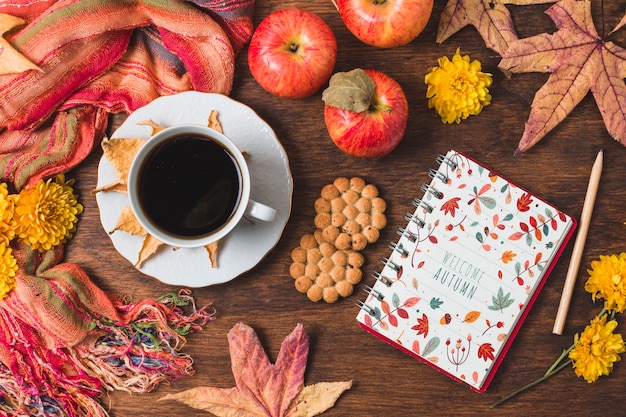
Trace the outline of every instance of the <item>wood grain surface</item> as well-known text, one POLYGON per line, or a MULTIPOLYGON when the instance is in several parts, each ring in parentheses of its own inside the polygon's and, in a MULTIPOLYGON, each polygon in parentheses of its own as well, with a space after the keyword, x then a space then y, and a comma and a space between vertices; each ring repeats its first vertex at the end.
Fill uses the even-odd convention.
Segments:
MULTIPOLYGON (((301 322, 310 337, 311 345, 305 383, 353 380, 353 386, 325 416, 581 416, 619 414, 626 384, 626 368, 619 362, 611 375, 589 385, 568 368, 546 382, 493 410, 488 406, 498 398, 541 375, 601 308, 583 288, 590 262, 601 255, 618 253, 626 249, 626 189, 624 181, 626 149, 609 136, 592 96, 588 95, 556 129, 522 157, 512 156, 522 134, 534 94, 548 78, 548 74, 522 74, 507 78, 496 68, 501 57, 487 48, 474 27, 466 27, 441 45, 436 43, 437 25, 446 1, 436 0, 431 20, 423 33, 413 43, 394 49, 377 49, 361 43, 347 31, 331 1, 279 1, 257 0, 254 25, 271 12, 289 6, 310 10, 321 16, 335 32, 338 42, 337 72, 361 67, 381 70, 396 79, 404 88, 411 108, 405 137, 394 153, 377 160, 356 159, 343 153, 329 140, 324 123, 321 91, 303 100, 278 99, 260 88, 249 73, 246 50, 238 57, 233 97, 251 107, 272 126, 288 154, 294 181, 293 211, 279 243, 256 268, 227 283, 192 290, 199 304, 214 303, 218 318, 201 331, 190 336, 184 351, 194 358, 195 375, 158 387, 154 392, 137 396, 117 391, 102 399, 112 417, 143 416, 204 416, 210 414, 173 402, 156 402, 162 396, 200 385, 233 387, 226 333, 239 321, 255 328, 271 360, 275 360, 282 340, 301 322), (478 394, 362 331, 355 321, 357 300, 365 299, 364 286, 372 284, 371 273, 380 269, 379 258, 388 254, 387 242, 397 239, 396 229, 407 222, 403 219, 437 155, 452 148, 466 152, 509 179, 552 202, 563 211, 579 218, 591 167, 597 152, 604 148, 604 169, 582 262, 563 336, 551 333, 574 240, 570 241, 486 393, 478 394), (296 291, 289 271, 291 250, 298 245, 301 235, 313 231, 314 203, 322 187, 339 176, 359 176, 376 185, 388 204, 388 224, 377 243, 365 248, 364 280, 358 284, 353 295, 334 304, 314 303, 296 291), (450 57, 458 49, 483 63, 483 71, 493 73, 492 102, 481 114, 454 125, 444 125, 426 102, 424 76, 443 54, 450 57)), ((69 177, 74 178, 84 209, 75 238, 68 244, 66 260, 81 265, 93 280, 105 290, 138 298, 153 298, 177 289, 139 272, 116 251, 101 224, 95 198, 90 193, 97 183, 97 165, 102 154, 98 148, 69 177)), ((549 5, 532 6, 509 6, 520 38, 555 30, 554 24, 544 12, 549 5)), ((626 12, 624 3, 594 1, 593 14, 599 33, 608 33, 626 12)), ((624 29, 609 38, 624 46, 624 29)), ((111 130, 121 121, 119 116, 111 119, 111 130)))

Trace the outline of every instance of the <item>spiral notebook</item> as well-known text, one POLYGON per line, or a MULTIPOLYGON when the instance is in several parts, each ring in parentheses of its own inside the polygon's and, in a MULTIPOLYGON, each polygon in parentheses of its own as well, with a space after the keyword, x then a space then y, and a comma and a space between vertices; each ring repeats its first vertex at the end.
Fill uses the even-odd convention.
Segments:
POLYGON ((505 179, 465 154, 453 150, 437 158, 438 168, 429 171, 430 183, 421 185, 421 198, 414 198, 415 211, 406 215, 407 225, 398 230, 399 240, 390 244, 391 254, 383 259, 384 268, 374 274, 376 284, 365 289, 369 294, 360 305, 357 321, 366 330, 403 351, 421 360, 456 380, 464 382, 477 392, 485 391, 557 259, 571 236, 576 224, 576 220, 540 198, 505 179))

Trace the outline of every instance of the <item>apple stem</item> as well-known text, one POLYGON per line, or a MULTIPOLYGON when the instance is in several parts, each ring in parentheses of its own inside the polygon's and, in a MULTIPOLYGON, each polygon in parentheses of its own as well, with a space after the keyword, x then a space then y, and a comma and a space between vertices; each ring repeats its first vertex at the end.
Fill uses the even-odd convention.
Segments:
POLYGON ((339 10, 339 8, 337 3, 336 0, 331 0, 331 1, 337 10, 338 12, 339 10))
POLYGON ((386 105, 380 104, 372 104, 372 108, 373 107, 378 110, 383 111, 389 114, 393 113, 392 112, 392 107, 386 105))

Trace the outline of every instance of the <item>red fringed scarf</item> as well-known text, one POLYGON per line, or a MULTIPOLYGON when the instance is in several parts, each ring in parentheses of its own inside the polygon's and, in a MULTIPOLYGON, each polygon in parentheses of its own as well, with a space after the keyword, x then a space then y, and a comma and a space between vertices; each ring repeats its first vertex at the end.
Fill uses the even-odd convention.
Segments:
MULTIPOLYGON (((234 81, 234 59, 251 37, 254 0, 174 0, 166 2, 154 0, 0 0, 0 13, 21 17, 27 24, 7 37, 12 46, 42 70, 0 76, 0 177, 18 189, 35 184, 39 179, 66 172, 80 163, 102 140, 110 113, 129 113, 160 96, 190 90, 228 94, 234 81)), ((157 299, 128 304, 101 291, 78 265, 63 263, 63 246, 40 254, 13 240, 12 248, 19 265, 16 288, 0 301, 0 414, 10 416, 106 416, 107 412, 99 405, 98 398, 105 390, 148 392, 160 382, 192 374, 191 359, 180 351, 185 342, 185 334, 201 328, 215 316, 210 307, 196 308, 193 298, 184 291, 157 299)))
POLYGON ((8 416, 107 416, 97 400, 103 390, 122 390, 130 392, 149 392, 162 380, 173 380, 193 373, 191 358, 179 352, 185 342, 185 335, 195 330, 199 330, 214 317, 214 311, 207 307, 198 310, 188 292, 182 291, 153 300, 146 300, 133 304, 127 304, 101 291, 77 265, 62 262, 63 254, 62 245, 44 253, 34 252, 26 245, 14 241, 11 247, 20 267, 16 276, 17 286, 0 303, 0 410, 8 416))
POLYGON ((20 17, 29 23, 9 37, 12 46, 42 70, 0 76, 0 175, 18 188, 72 168, 85 158, 101 139, 107 123, 106 112, 131 112, 160 96, 190 90, 228 94, 232 88, 235 58, 251 36, 254 0, 174 0, 166 2, 155 0, 28 0, 20 1, 0 0, 0 12, 20 17))

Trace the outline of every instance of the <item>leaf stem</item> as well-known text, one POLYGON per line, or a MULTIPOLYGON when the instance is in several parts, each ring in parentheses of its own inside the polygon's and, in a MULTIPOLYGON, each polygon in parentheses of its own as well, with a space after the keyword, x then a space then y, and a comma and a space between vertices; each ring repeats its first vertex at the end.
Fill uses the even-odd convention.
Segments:
POLYGON ((503 397, 497 401, 491 404, 490 408, 494 408, 498 406, 517 395, 531 388, 547 379, 560 371, 572 363, 571 359, 559 365, 558 366, 558 362, 564 357, 565 352, 567 352, 571 349, 567 349, 564 353, 555 363, 546 374, 540 378, 522 387, 503 397))
MULTIPOLYGON (((542 377, 524 386, 501 398, 490 406, 490 408, 495 408, 513 397, 529 389, 554 375, 572 363, 572 359, 568 359, 565 363, 561 363, 569 354, 574 348, 576 344, 572 344, 569 348, 565 349, 557 359, 542 377)), ((608 312, 605 306, 597 315, 598 319, 608 312)))

